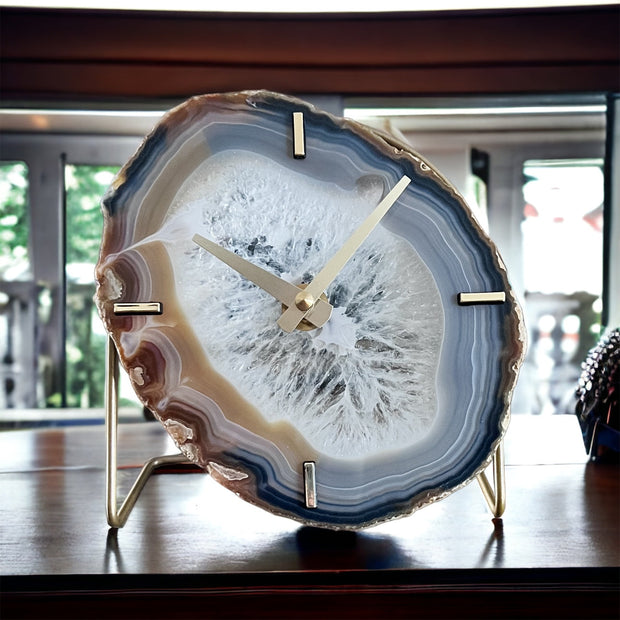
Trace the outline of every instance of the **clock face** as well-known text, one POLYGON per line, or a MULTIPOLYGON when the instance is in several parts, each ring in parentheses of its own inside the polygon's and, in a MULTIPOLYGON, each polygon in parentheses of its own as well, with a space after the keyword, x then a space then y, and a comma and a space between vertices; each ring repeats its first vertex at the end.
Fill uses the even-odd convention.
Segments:
POLYGON ((520 314, 497 252, 453 188, 428 164, 405 146, 360 125, 322 113, 297 100, 265 92, 198 96, 168 114, 121 172, 104 200, 105 228, 97 276, 99 309, 139 397, 156 415, 186 455, 243 498, 269 510, 311 524, 336 528, 358 528, 401 516, 465 484, 489 462, 507 424, 510 398, 522 352, 520 314), (326 266, 384 203, 384 197, 396 187, 391 207, 326 281, 325 298, 310 309, 299 329, 284 330, 281 319, 296 312, 295 294, 323 278, 326 266), (158 302, 161 313, 134 313, 126 304, 158 302))

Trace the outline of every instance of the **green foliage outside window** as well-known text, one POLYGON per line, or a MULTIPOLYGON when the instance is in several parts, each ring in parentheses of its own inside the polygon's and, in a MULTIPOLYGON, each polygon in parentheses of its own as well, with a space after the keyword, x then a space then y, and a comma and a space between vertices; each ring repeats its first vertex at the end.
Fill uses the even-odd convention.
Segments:
POLYGON ((94 266, 98 259, 103 223, 100 207, 101 198, 116 172, 117 167, 97 166, 67 166, 65 175, 66 195, 66 262, 67 276, 66 319, 67 323, 66 354, 67 363, 66 386, 66 405, 70 407, 103 407, 105 362, 105 335, 92 300, 95 291, 94 278, 94 266))
POLYGON ((118 170, 118 167, 106 166, 86 166, 68 165, 65 172, 66 200, 67 243, 66 257, 67 265, 76 264, 90 264, 94 266, 98 259, 103 223, 100 207, 101 198, 118 170))
POLYGON ((27 279, 29 270, 28 253, 28 177, 26 164, 20 162, 0 163, 0 279, 4 280, 27 279))

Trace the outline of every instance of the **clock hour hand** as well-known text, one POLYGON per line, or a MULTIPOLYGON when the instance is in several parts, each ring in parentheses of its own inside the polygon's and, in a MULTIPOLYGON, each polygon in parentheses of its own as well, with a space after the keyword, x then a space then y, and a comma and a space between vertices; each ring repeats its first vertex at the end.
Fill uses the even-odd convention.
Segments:
POLYGON ((302 320, 308 316, 321 295, 337 276, 345 265, 399 197, 411 181, 409 177, 403 176, 399 181, 355 231, 317 275, 308 286, 297 294, 294 301, 278 319, 278 324, 285 332, 292 332, 302 320))
MULTIPOLYGON (((296 296, 303 290, 270 272, 244 259, 238 255, 196 233, 192 238, 193 242, 232 268, 245 278, 265 291, 286 306, 294 305, 296 296)), ((319 300, 305 318, 316 327, 324 325, 331 316, 332 306, 323 299, 319 300)))

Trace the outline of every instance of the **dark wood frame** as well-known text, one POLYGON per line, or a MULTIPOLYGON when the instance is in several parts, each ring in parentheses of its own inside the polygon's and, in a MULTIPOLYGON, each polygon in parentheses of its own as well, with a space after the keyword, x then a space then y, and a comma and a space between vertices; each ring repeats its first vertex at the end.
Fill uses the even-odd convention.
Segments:
POLYGON ((125 618, 153 620, 178 616, 181 610, 184 618, 246 618, 280 620, 295 618, 302 620, 355 618, 373 620, 381 618, 406 619, 513 619, 539 617, 552 619, 615 618, 618 604, 617 568, 599 568, 590 570, 580 569, 466 570, 402 571, 397 574, 378 571, 298 573, 281 573, 275 578, 260 574, 170 575, 95 575, 4 577, 5 592, 1 597, 5 620, 18 619, 61 618, 65 620, 91 618, 125 618))
POLYGON ((0 11, 0 87, 4 106, 13 102, 173 100, 204 92, 264 88, 291 93, 335 93, 347 95, 445 95, 604 92, 620 90, 620 6, 601 6, 587 8, 348 15, 319 14, 315 15, 219 14, 23 9, 5 8, 0 11))

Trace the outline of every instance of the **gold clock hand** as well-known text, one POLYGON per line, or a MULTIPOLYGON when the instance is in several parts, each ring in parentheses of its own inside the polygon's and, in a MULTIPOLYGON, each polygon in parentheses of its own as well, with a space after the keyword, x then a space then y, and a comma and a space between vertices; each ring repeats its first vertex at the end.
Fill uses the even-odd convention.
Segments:
POLYGON ((297 294, 294 301, 278 319, 278 324, 285 332, 292 332, 297 326, 310 312, 321 295, 337 276, 345 265, 399 197, 412 180, 404 175, 373 211, 362 223, 317 275, 308 286, 297 294))
MULTIPOLYGON (((239 273, 245 278, 264 290, 280 302, 289 307, 295 304, 295 298, 303 289, 296 286, 244 259, 232 252, 196 233, 192 238, 192 241, 239 273)), ((332 306, 323 299, 319 299, 312 310, 304 318, 317 327, 321 326, 331 317, 332 306)))

